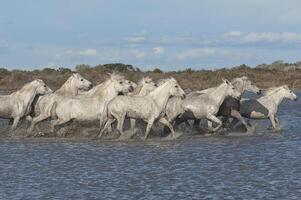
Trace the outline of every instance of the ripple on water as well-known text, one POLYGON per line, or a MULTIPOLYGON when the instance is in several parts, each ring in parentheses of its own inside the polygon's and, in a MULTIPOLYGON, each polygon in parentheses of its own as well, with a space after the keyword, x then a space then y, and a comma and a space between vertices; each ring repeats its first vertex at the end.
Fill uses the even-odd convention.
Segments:
POLYGON ((155 139, 145 142, 102 142, 42 139, 30 140, 14 140, 0 139, 0 199, 45 199, 49 198, 66 199, 91 199, 95 198, 110 199, 261 199, 298 199, 301 195, 301 138, 299 133, 301 117, 301 110, 295 108, 295 104, 286 102, 279 111, 279 116, 284 130, 280 133, 272 133, 266 131, 267 122, 251 122, 257 126, 257 134, 250 136, 232 134, 228 136, 211 137, 197 136, 187 136, 174 141, 162 141, 155 139))

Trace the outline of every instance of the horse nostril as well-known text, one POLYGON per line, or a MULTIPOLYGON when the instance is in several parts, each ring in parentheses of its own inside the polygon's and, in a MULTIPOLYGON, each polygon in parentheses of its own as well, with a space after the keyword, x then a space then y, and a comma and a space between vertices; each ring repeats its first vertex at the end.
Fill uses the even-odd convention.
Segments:
POLYGON ((263 93, 262 92, 262 90, 260 90, 256 93, 259 94, 263 93))

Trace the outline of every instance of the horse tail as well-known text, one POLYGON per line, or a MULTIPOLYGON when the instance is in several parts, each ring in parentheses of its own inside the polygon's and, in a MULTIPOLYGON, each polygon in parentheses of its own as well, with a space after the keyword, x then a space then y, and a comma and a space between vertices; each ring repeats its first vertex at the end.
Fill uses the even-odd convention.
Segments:
POLYGON ((56 113, 57 103, 56 101, 55 101, 52 106, 50 112, 51 118, 53 119, 57 119, 58 118, 56 113))

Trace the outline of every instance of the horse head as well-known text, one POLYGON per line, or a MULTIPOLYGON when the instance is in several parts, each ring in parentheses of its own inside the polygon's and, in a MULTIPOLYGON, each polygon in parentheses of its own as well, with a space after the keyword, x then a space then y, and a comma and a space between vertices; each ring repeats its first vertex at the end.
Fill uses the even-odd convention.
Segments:
POLYGON ((69 79, 69 83, 72 88, 74 87, 80 90, 87 90, 91 89, 93 85, 92 84, 92 83, 84 78, 78 73, 74 73, 69 79))

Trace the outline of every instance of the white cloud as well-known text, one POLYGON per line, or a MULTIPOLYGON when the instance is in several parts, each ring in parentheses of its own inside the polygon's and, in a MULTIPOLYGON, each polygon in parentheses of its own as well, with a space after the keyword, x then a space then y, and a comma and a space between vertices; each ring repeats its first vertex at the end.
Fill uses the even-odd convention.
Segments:
POLYGON ((242 35, 243 33, 239 31, 231 31, 227 33, 224 35, 227 37, 237 37, 242 35))
POLYGON ((252 32, 245 35, 241 38, 241 42, 244 43, 248 43, 265 42, 270 42, 279 41, 280 38, 281 40, 281 35, 279 33, 265 32, 258 32, 260 33, 254 32, 252 32))
POLYGON ((142 42, 146 41, 146 37, 144 36, 132 36, 134 37, 129 37, 125 40, 129 43, 144 43, 142 42))
POLYGON ((95 49, 85 49, 87 50, 80 51, 79 54, 83 56, 95 56, 97 54, 97 50, 95 49))
POLYGON ((285 42, 291 43, 296 42, 301 42, 301 33, 300 33, 284 32, 282 35, 284 43, 285 42))
POLYGON ((291 32, 284 32, 280 33, 274 32, 253 32, 249 33, 240 35, 240 40, 238 40, 242 43, 300 43, 301 41, 301 33, 291 32))
POLYGON ((214 55, 216 53, 216 49, 214 48, 199 48, 195 49, 191 49, 185 50, 181 52, 176 54, 175 57, 177 60, 181 60, 198 59, 208 57, 214 55))
POLYGON ((163 47, 158 47, 160 46, 152 48, 153 53, 156 54, 163 54, 165 50, 163 47))

